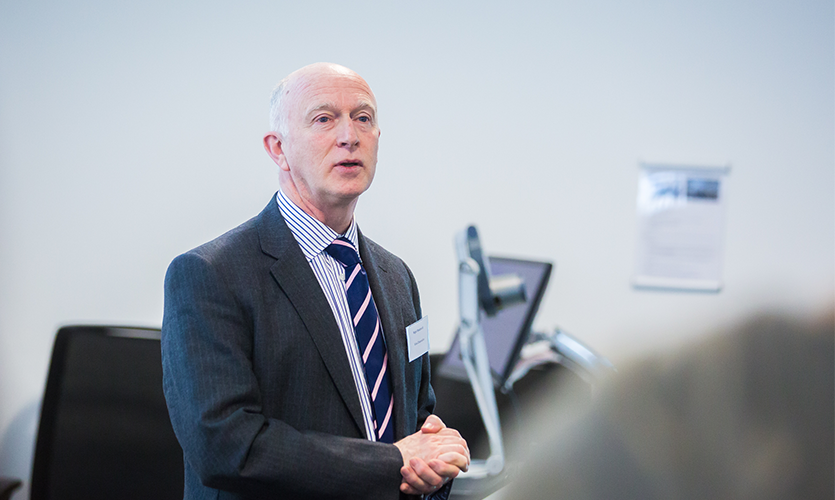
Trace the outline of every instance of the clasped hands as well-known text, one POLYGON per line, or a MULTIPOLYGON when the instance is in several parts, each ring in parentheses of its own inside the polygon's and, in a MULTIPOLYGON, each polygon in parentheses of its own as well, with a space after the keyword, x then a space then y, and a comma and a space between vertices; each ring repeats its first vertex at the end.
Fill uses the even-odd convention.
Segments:
POLYGON ((402 481, 400 489, 403 493, 414 495, 431 493, 463 471, 467 472, 470 462, 470 456, 467 443, 455 429, 448 428, 437 415, 430 415, 419 431, 402 439, 395 443, 403 457, 404 465, 401 469, 402 481))

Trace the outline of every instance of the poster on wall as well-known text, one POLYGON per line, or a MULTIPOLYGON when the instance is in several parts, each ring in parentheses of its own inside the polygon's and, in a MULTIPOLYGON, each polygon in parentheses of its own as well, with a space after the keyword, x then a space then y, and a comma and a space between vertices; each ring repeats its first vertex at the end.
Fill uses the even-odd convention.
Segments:
POLYGON ((631 283, 637 288, 657 288, 679 290, 720 291, 722 287, 722 271, 726 201, 725 182, 731 166, 712 167, 708 166, 672 165, 641 163, 637 201, 638 234, 634 276, 631 283))

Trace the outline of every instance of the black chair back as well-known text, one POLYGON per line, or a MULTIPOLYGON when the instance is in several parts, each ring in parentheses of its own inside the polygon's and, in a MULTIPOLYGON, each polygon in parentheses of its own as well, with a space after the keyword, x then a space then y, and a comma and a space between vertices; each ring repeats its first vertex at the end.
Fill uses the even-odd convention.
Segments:
POLYGON ((30 500, 98 499, 141 500, 181 499, 183 495, 183 454, 172 430, 163 394, 159 329, 95 326, 62 327, 57 333, 43 402, 35 452, 30 500))

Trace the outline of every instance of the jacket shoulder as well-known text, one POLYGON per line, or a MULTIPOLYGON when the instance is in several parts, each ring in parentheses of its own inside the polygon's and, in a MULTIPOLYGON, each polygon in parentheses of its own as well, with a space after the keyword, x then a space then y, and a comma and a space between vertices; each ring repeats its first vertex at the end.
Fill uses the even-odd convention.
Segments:
POLYGON ((262 239, 265 231, 271 231, 277 225, 284 224, 273 196, 262 212, 236 227, 205 243, 182 254, 175 261, 186 256, 197 257, 210 263, 227 262, 240 262, 258 255, 262 255, 262 239))
POLYGON ((239 256, 244 252, 248 252, 259 247, 259 239, 256 221, 257 217, 253 217, 240 225, 203 244, 184 253, 187 254, 193 254, 211 262, 219 260, 226 260, 235 256, 239 256))

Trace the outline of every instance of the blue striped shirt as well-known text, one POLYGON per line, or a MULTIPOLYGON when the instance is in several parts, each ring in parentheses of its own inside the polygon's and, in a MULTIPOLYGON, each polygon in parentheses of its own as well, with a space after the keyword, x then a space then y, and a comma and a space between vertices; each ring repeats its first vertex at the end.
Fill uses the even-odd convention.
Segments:
POLYGON ((342 340, 350 366, 362 411, 366 434, 369 440, 376 441, 371 399, 365 377, 364 367, 357 343, 345 290, 345 268, 324 250, 338 237, 345 236, 359 252, 356 220, 353 219, 346 233, 341 235, 299 208, 279 190, 275 197, 282 215, 313 271, 331 308, 342 336, 342 340))

